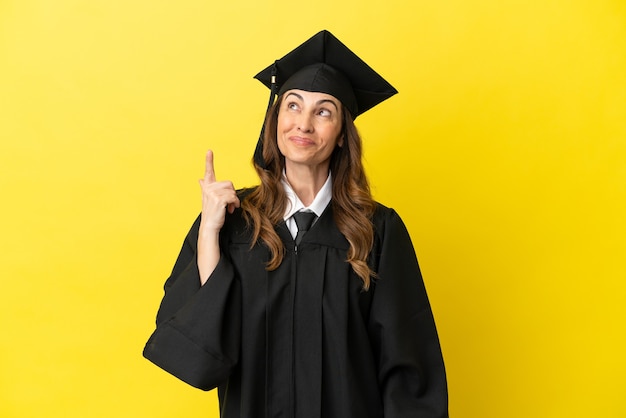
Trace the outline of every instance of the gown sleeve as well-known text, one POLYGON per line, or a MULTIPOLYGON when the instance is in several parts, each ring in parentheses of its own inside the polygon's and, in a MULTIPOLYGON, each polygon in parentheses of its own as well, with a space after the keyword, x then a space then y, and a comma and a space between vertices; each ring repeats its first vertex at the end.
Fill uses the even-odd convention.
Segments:
POLYGON ((385 418, 417 417, 424 418, 448 418, 447 385, 444 364, 434 320, 415 253, 406 227, 395 211, 389 209, 380 227, 377 254, 378 258, 377 275, 372 285, 374 291, 369 320, 370 336, 378 364, 378 376, 383 402, 385 418))
POLYGON ((238 360, 240 343, 241 311, 241 288, 233 268, 226 255, 222 252, 219 263, 204 286, 200 286, 200 281, 196 258, 196 245, 200 218, 198 218, 187 235, 173 270, 164 287, 165 293, 157 315, 157 327, 147 342, 143 352, 144 357, 171 374, 191 385, 203 390, 213 389, 225 381, 238 360))

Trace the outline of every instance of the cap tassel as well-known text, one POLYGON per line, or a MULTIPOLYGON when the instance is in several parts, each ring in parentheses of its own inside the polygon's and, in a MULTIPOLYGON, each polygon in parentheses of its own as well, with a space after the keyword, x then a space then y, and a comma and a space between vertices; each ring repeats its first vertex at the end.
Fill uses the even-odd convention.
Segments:
MULTIPOLYGON (((272 66, 271 73, 271 80, 270 95, 266 111, 265 120, 267 119, 267 116, 275 101, 276 96, 278 91, 278 86, 276 82, 277 69, 276 60, 272 66)), ((263 143, 264 139, 265 123, 263 124, 257 144, 254 155, 254 160, 255 164, 259 166, 263 169, 267 169, 267 167, 263 157, 263 143)))

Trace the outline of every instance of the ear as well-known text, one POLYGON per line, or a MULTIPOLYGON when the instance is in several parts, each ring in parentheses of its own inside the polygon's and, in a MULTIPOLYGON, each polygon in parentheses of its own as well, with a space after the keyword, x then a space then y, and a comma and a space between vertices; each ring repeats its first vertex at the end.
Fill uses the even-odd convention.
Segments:
POLYGON ((342 133, 341 136, 338 138, 337 145, 339 148, 342 148, 344 144, 344 136, 342 133))

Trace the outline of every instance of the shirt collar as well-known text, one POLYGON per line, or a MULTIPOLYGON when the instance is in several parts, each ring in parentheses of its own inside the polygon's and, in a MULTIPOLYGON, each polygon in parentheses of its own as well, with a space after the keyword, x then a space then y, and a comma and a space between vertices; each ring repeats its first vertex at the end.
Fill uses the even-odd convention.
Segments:
POLYGON ((283 219, 286 220, 290 218, 293 214, 301 210, 307 210, 313 212, 319 217, 325 210, 332 198, 332 175, 330 172, 325 183, 315 197, 313 202, 307 207, 305 207, 289 184, 284 173, 283 174, 282 183, 288 199, 289 203, 283 219))

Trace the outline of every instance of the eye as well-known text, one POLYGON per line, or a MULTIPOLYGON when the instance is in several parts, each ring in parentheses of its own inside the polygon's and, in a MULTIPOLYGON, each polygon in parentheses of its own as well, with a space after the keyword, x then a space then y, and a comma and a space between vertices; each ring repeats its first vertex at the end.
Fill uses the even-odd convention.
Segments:
POLYGON ((324 117, 329 117, 333 114, 332 113, 330 110, 323 108, 319 110, 318 111, 318 115, 324 117))
POLYGON ((288 102, 287 104, 287 108, 291 110, 297 110, 299 109, 299 105, 295 102, 288 102))

